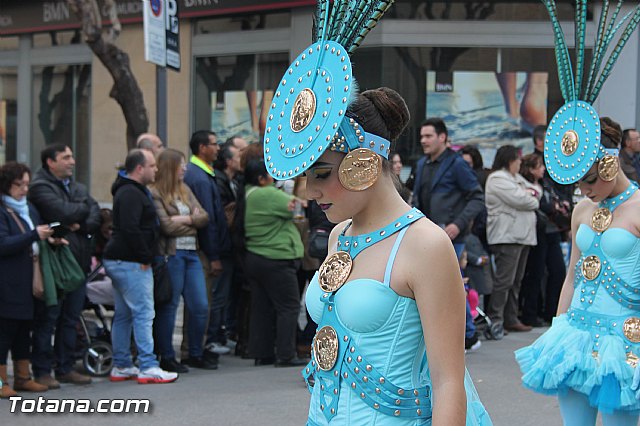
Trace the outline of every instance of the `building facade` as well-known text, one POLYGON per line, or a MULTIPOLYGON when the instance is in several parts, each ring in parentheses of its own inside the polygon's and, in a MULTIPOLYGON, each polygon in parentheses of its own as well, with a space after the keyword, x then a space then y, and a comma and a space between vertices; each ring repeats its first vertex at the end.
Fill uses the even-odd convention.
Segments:
MULTIPOLYGON (((476 143, 490 159, 491 149, 513 140, 530 152, 530 128, 545 121, 563 102, 558 85, 551 27, 545 7, 538 1, 445 1, 397 0, 394 6, 351 59, 360 90, 384 85, 398 90, 405 98, 412 115, 411 123, 396 148, 408 164, 422 153, 418 141, 420 123, 429 115, 442 115, 450 125, 453 144, 476 143)), ((79 22, 65 1, 36 1, 4 0, 0 15, 0 162, 18 160, 39 168, 39 151, 48 143, 63 142, 73 147, 77 160, 77 179, 89 184, 97 200, 110 202, 110 187, 117 166, 126 156, 126 126, 120 107, 109 95, 113 82, 111 76, 83 42, 79 22)), ((314 0, 179 0, 181 71, 167 70, 167 145, 187 152, 189 136, 195 129, 213 129, 222 139, 237 133, 252 141, 260 140, 271 96, 288 64, 310 43, 314 0)), ((595 105, 602 116, 611 116, 624 127, 640 127, 640 84, 640 36, 635 32, 595 105)), ((143 3, 138 0, 117 0, 118 11, 123 30, 116 42, 130 57, 132 70, 143 92, 152 132, 156 131, 156 66, 145 62, 142 17, 143 3)), ((573 1, 558 2, 558 10, 569 45, 573 43, 573 1)), ((598 19, 599 4, 590 6, 586 40, 588 48, 593 46, 598 19)))

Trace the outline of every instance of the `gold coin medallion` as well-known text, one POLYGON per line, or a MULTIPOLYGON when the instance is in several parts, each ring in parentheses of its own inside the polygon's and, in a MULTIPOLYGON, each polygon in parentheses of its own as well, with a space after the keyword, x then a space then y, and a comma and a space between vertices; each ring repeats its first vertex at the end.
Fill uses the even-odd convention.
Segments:
POLYGON ((630 341, 634 343, 640 343, 640 318, 636 317, 629 317, 624 321, 623 328, 623 332, 626 338, 630 341))
POLYGON ((608 182, 613 180, 617 175, 619 171, 619 161, 618 157, 610 155, 606 155, 598 161, 598 173, 601 179, 608 182))
POLYGON ((581 267, 583 276, 588 280, 593 280, 599 276, 601 269, 601 262, 599 258, 594 255, 590 255, 585 258, 583 262, 581 267))
POLYGON ((382 164, 381 157, 370 149, 358 148, 348 153, 342 161, 339 167, 339 179, 344 188, 350 191, 363 191, 370 187, 376 182, 382 171, 382 164))
POLYGON ((578 134, 572 130, 567 130, 563 136, 561 142, 561 150, 564 155, 567 156, 574 154, 577 149, 579 141, 578 134))
POLYGON ((339 342, 337 334, 334 328, 330 326, 324 326, 317 331, 313 341, 313 349, 315 361, 317 362, 319 368, 324 371, 328 371, 332 369, 336 362, 338 356, 339 342))
POLYGON ((338 290, 347 280, 350 274, 353 262, 349 253, 342 251, 338 251, 327 257, 320 267, 319 270, 319 284, 321 289, 326 292, 333 292, 338 290))
POLYGON ((636 368, 640 359, 631 351, 626 354, 626 363, 632 367, 632 368, 636 368))
POLYGON ((316 98, 314 92, 308 88, 304 88, 297 96, 292 108, 290 119, 290 125, 293 132, 300 132, 306 128, 313 118, 316 110, 316 98))
POLYGON ((594 211, 591 220, 591 225, 594 230, 598 232, 603 232, 608 229, 612 221, 613 216, 611 211, 607 208, 599 208, 594 211))

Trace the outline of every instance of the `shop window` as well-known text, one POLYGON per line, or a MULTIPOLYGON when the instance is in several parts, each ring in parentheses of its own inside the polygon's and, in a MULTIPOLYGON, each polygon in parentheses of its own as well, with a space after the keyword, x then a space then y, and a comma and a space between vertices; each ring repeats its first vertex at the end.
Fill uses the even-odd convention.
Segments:
POLYGON ((0 165, 8 161, 16 161, 17 137, 17 68, 0 68, 0 165))
MULTIPOLYGON (((394 6, 390 9, 389 15, 399 19, 436 20, 456 20, 461 21, 465 20, 494 21, 546 21, 550 18, 545 7, 540 1, 514 0, 472 1, 468 0, 438 1, 416 0, 397 0, 394 6)), ((561 0, 556 2, 559 19, 573 21, 575 12, 575 2, 571 0, 561 0)), ((593 20, 593 5, 588 5, 588 19, 593 20)))
POLYGON ((7 50, 17 50, 19 45, 19 38, 16 36, 2 36, 4 37, 0 37, 0 51, 7 50))
POLYGON ((208 19, 201 19, 197 21, 194 26, 195 34, 226 33, 236 31, 246 31, 270 29, 281 28, 289 28, 291 24, 291 14, 288 12, 271 13, 249 14, 219 17, 208 19))
POLYGON ((32 35, 34 48, 38 48, 56 46, 74 44, 78 44, 82 42, 80 30, 53 31, 42 33, 35 33, 32 35))
POLYGON ((196 59, 194 101, 195 129, 212 129, 220 139, 225 139, 233 135, 239 135, 251 142, 261 141, 264 133, 264 124, 273 93, 289 63, 288 53, 204 57, 196 59))
POLYGON ((32 166, 36 169, 40 167, 40 152, 47 145, 55 143, 62 143, 68 145, 73 150, 76 162, 76 179, 85 184, 90 185, 90 102, 91 65, 65 65, 38 67, 33 67, 33 104, 31 156, 32 166))

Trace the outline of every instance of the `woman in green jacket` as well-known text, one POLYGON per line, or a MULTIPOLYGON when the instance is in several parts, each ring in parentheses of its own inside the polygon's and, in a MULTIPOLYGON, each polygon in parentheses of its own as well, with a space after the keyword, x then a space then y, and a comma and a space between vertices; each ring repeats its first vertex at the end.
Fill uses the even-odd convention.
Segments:
POLYGON ((303 246, 300 235, 293 221, 293 210, 296 198, 274 187, 273 178, 268 174, 263 159, 249 161, 245 169, 245 178, 246 186, 244 223, 246 255, 246 275, 251 288, 251 312, 249 342, 249 352, 255 359, 255 365, 297 366, 307 364, 296 357, 296 342, 297 320, 300 308, 297 274, 303 254, 303 246))

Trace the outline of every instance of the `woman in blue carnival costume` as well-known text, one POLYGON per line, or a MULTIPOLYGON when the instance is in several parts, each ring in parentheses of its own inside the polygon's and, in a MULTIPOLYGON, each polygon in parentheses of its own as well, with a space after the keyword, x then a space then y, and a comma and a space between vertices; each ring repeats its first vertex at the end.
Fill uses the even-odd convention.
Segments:
POLYGON ((640 225, 640 193, 620 170, 618 155, 622 132, 619 125, 608 118, 600 119, 592 106, 620 51, 640 20, 640 6, 631 11, 622 21, 630 17, 630 21, 605 65, 603 74, 596 76, 615 31, 622 26, 615 24, 621 1, 607 23, 609 4, 604 4, 598 29, 593 62, 587 81, 583 85, 584 41, 586 14, 586 1, 578 1, 576 6, 577 72, 573 75, 568 51, 556 16, 554 2, 546 1, 554 26, 560 83, 566 103, 554 116, 547 130, 544 153, 546 166, 552 178, 563 185, 577 183, 585 198, 575 208, 572 219, 573 252, 559 302, 558 313, 550 329, 531 345, 515 352, 523 374, 522 379, 525 386, 539 393, 557 395, 564 426, 584 426, 595 425, 597 414, 601 411, 604 426, 638 425, 640 410, 640 370, 637 366, 640 353, 640 225))
POLYGON ((356 0, 319 1, 316 23, 318 41, 301 53, 286 71, 274 95, 268 118, 264 142, 265 163, 270 174, 278 180, 306 173, 308 197, 316 201, 331 222, 338 223, 329 239, 329 255, 310 284, 306 297, 308 311, 318 327, 312 346, 312 361, 301 371, 308 383, 313 385, 307 425, 492 425, 491 420, 480 402, 464 366, 464 341, 465 295, 456 257, 450 240, 442 230, 404 202, 396 190, 388 157, 392 142, 399 136, 409 121, 409 112, 403 98, 392 89, 382 88, 355 94, 349 56, 391 3, 386 1, 356 0))

